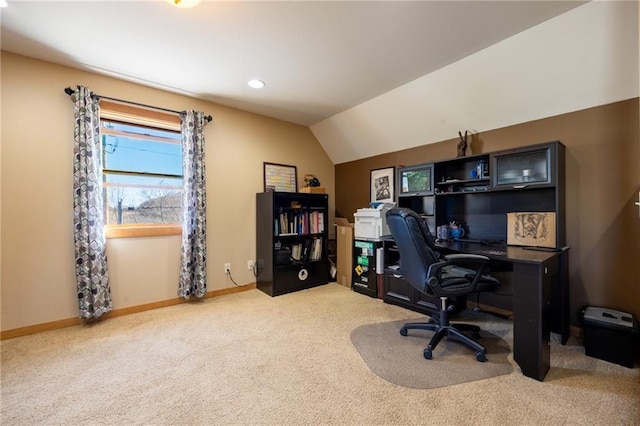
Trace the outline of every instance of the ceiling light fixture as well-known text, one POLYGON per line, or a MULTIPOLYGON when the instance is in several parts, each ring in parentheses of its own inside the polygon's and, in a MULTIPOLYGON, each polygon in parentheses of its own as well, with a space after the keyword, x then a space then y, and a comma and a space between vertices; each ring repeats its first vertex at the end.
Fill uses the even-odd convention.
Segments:
POLYGON ((170 4, 179 8, 191 8, 196 6, 202 1, 200 0, 165 0, 170 4))
POLYGON ((248 82, 248 84, 249 86, 255 89, 259 89, 264 87, 265 85, 265 83, 263 81, 255 79, 253 79, 248 82))

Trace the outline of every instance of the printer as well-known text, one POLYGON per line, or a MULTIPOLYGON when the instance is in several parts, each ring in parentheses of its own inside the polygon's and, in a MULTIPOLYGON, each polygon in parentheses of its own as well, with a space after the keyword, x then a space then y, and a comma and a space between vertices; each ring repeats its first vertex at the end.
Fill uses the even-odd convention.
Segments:
POLYGON ((395 203, 371 203, 371 207, 358 209, 356 213, 354 213, 355 222, 354 237, 357 239, 371 239, 376 240, 385 236, 392 235, 386 221, 386 212, 395 206, 395 203))

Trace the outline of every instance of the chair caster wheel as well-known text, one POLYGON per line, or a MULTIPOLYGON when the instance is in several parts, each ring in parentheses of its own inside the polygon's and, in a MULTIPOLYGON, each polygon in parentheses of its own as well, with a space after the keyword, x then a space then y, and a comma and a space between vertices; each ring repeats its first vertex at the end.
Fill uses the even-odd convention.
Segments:
POLYGON ((407 328, 405 327, 401 327, 400 329, 400 333, 402 336, 406 336, 408 335, 407 328))
POLYGON ((432 350, 429 348, 425 348, 423 352, 423 355, 425 359, 432 359, 432 350))
POLYGON ((486 353, 478 351, 475 355, 476 356, 476 360, 480 362, 484 362, 487 361, 486 353))

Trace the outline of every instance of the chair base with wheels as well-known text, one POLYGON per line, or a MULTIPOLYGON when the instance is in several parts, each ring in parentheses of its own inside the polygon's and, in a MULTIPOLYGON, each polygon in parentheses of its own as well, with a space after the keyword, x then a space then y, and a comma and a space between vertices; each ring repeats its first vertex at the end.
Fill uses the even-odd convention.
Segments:
POLYGON ((484 362, 487 360, 486 353, 486 348, 475 340, 480 337, 480 327, 473 325, 456 323, 452 325, 449 321, 449 315, 446 303, 448 298, 441 296, 441 308, 438 319, 431 318, 429 322, 411 323, 405 323, 400 329, 400 333, 403 337, 408 335, 408 330, 415 329, 431 331, 435 332, 429 343, 423 351, 423 355, 425 359, 432 359, 433 351, 442 338, 447 337, 461 342, 469 346, 476 351, 475 356, 477 361, 484 362), (462 332, 471 332, 471 338, 462 332))

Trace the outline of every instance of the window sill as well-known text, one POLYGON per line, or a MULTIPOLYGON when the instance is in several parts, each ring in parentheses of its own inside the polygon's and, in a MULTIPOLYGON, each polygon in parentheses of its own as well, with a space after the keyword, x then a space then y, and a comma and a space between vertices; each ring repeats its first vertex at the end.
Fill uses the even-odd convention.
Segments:
POLYGON ((163 224, 159 225, 108 225, 104 226, 105 238, 126 238, 145 237, 156 236, 181 235, 182 231, 182 226, 179 224, 163 224))

